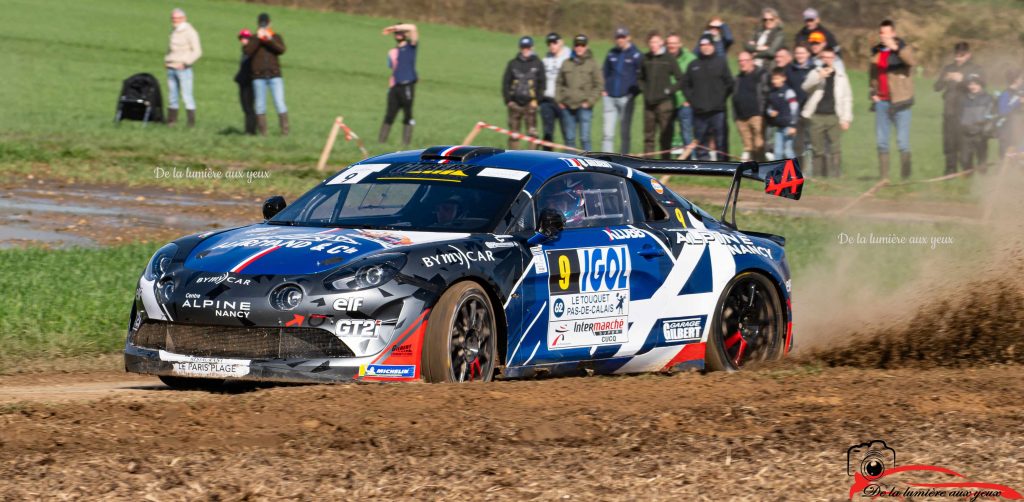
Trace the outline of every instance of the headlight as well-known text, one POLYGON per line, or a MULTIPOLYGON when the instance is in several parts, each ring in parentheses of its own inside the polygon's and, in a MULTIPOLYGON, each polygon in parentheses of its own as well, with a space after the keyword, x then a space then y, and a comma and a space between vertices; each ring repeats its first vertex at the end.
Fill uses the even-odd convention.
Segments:
POLYGON ((169 278, 168 279, 159 283, 156 288, 159 295, 160 299, 163 303, 167 303, 171 302, 175 288, 174 280, 169 278))
POLYGON ((327 289, 335 291, 354 291, 378 287, 388 283, 403 268, 406 262, 405 254, 390 253, 388 254, 376 255, 350 264, 340 269, 326 278, 324 284, 327 289))
POLYGON ((280 310, 292 310, 298 306, 303 298, 304 294, 301 288, 294 284, 285 284, 274 289, 270 294, 269 301, 274 308, 280 310))
POLYGON ((147 280, 155 280, 161 277, 169 270, 169 266, 178 249, 176 244, 171 243, 164 246, 157 251, 154 255, 147 267, 144 275, 147 280))

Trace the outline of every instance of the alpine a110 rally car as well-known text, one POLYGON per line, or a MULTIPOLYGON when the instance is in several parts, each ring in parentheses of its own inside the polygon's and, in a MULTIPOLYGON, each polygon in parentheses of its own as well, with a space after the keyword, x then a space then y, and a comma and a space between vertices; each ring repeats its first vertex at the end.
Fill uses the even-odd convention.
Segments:
POLYGON ((157 250, 139 280, 127 334, 125 357, 127 371, 157 375, 173 387, 204 387, 233 379, 284 381, 403 381, 452 382, 547 375, 629 373, 692 368, 736 370, 751 362, 779 358, 792 347, 789 269, 781 236, 737 230, 734 211, 742 177, 764 182, 766 193, 798 200, 804 181, 796 161, 729 163, 648 160, 612 154, 575 155, 454 145, 381 155, 344 168, 287 206, 280 195, 265 201, 263 223, 183 237, 157 250), (733 181, 721 220, 715 218, 661 184, 652 174, 729 176, 733 181))

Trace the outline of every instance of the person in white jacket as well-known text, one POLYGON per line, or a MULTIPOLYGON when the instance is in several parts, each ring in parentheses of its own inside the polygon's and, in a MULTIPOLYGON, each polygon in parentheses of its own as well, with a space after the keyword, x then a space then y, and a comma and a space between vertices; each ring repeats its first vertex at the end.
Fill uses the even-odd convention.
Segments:
POLYGON ((832 176, 837 177, 841 176, 841 132, 848 129, 853 119, 852 90, 844 67, 837 64, 837 56, 831 48, 825 48, 820 55, 822 66, 809 72, 801 87, 809 95, 800 114, 810 122, 809 131, 814 155, 813 166, 815 173, 825 177, 832 176))
POLYGON ((186 108, 188 126, 193 127, 195 123, 195 112, 196 106, 193 94, 193 78, 192 67, 202 54, 199 36, 196 30, 187 22, 185 12, 179 8, 175 8, 171 13, 172 28, 169 38, 168 50, 164 60, 164 65, 167 71, 168 83, 168 115, 167 124, 172 125, 177 121, 179 105, 179 91, 186 108))

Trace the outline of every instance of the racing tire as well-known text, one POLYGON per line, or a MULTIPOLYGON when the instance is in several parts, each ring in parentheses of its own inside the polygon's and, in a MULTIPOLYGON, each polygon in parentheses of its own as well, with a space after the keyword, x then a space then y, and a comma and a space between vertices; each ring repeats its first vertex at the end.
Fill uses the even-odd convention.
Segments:
POLYGON ((421 378, 429 383, 479 381, 492 381, 497 361, 497 331, 495 315, 489 298, 482 286, 472 280, 457 284, 446 291, 432 310, 426 331, 422 356, 421 378))
POLYGON ((732 279, 726 286, 716 306, 705 354, 706 369, 713 371, 737 371, 748 363, 780 359, 784 352, 785 336, 785 319, 777 287, 766 276, 755 272, 743 272, 732 279))
POLYGON ((225 387, 226 381, 222 379, 196 378, 169 376, 167 375, 158 375, 159 379, 167 386, 175 390, 193 390, 216 391, 222 390, 225 387))

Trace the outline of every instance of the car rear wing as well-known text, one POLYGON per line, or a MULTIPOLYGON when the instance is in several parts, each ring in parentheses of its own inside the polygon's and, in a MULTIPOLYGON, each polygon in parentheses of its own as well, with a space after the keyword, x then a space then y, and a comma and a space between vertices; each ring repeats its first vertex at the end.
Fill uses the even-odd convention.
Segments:
POLYGON ((625 155, 606 153, 586 153, 584 156, 616 163, 635 169, 650 175, 689 175, 731 177, 732 181, 722 215, 722 222, 736 228, 735 214, 741 179, 746 178, 763 182, 766 194, 799 201, 802 194, 804 179, 797 159, 787 159, 760 163, 755 161, 741 162, 726 162, 647 159, 625 155), (730 205, 732 209, 732 222, 726 219, 730 205))

